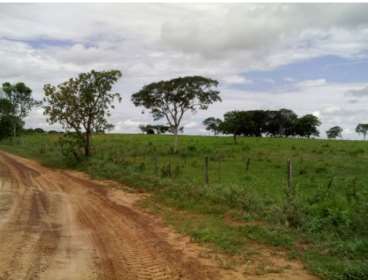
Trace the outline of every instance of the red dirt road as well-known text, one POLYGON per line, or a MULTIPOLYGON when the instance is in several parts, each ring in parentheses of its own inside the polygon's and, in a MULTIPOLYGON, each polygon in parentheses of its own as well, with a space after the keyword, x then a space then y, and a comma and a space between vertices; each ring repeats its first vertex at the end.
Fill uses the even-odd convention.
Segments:
POLYGON ((274 278, 262 277, 251 277, 221 269, 211 260, 198 257, 201 250, 199 246, 191 243, 188 238, 181 237, 166 228, 159 219, 136 208, 134 204, 142 195, 130 193, 108 187, 108 183, 93 181, 77 172, 54 170, 43 167, 35 162, 2 152, 0 152, 0 280, 47 279, 58 280, 69 279, 152 279, 156 280, 167 279, 314 279, 298 266, 297 274, 292 272, 287 275, 278 275, 274 278))

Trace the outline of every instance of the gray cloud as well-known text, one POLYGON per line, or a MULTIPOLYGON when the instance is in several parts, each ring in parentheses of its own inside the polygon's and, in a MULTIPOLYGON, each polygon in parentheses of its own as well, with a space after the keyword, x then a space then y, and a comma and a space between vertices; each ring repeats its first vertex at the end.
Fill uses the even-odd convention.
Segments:
POLYGON ((346 91, 346 95, 350 97, 354 97, 359 98, 368 97, 368 86, 364 87, 360 89, 354 89, 347 92, 346 91))

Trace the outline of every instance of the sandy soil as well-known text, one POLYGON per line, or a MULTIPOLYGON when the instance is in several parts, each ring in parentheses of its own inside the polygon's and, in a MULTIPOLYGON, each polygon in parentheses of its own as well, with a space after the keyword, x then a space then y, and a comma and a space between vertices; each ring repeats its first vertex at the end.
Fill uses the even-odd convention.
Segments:
POLYGON ((59 280, 64 279, 152 279, 156 280, 167 279, 290 279, 316 280, 306 272, 301 263, 289 261, 262 248, 262 262, 241 264, 232 269, 227 269, 218 264, 227 258, 195 244, 187 237, 179 235, 164 225, 160 219, 139 209, 134 203, 146 195, 126 192, 113 187, 117 183, 106 181, 95 181, 78 172, 54 170, 43 167, 35 162, 0 151, 0 280, 41 279, 59 280), (265 273, 257 273, 257 267, 261 264, 265 273), (269 269, 265 268, 264 260, 268 260, 269 269))

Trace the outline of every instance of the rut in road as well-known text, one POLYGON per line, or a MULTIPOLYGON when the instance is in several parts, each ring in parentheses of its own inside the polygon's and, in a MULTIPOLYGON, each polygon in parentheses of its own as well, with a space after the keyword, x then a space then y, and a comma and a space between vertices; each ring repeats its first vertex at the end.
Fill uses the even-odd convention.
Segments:
POLYGON ((117 203, 110 199, 107 187, 64 171, 53 171, 30 161, 0 152, 0 249, 0 279, 128 279, 214 279, 216 275, 207 267, 195 260, 186 257, 179 251, 171 247, 164 237, 154 231, 157 224, 150 215, 138 211, 128 204, 117 203))
POLYGON ((92 280, 96 279, 111 280, 159 280, 164 279, 173 280, 178 279, 197 280, 208 279, 239 280, 243 279, 254 280, 317 280, 308 273, 300 262, 290 261, 282 253, 257 245, 258 256, 255 260, 247 259, 239 267, 229 270, 219 264, 218 256, 228 260, 230 256, 223 256, 192 242, 190 238, 179 235, 165 226, 159 218, 144 212, 135 206, 135 202, 145 195, 126 192, 112 186, 118 183, 107 181, 95 181, 78 172, 54 170, 44 167, 33 161, 0 151, 0 280, 92 280), (259 266, 264 270, 268 267, 269 273, 259 274, 259 266))

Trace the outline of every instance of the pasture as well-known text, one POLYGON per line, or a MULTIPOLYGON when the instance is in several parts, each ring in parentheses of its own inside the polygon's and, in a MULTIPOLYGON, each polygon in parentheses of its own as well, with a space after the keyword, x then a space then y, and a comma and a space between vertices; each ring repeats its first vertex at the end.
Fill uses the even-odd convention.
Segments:
POLYGON ((145 206, 160 213, 180 231, 187 233, 200 242, 204 242, 231 254, 245 254, 248 240, 255 240, 261 243, 282 248, 288 252, 290 256, 302 259, 309 269, 324 279, 368 279, 367 257, 368 253, 368 144, 363 141, 239 137, 238 144, 234 144, 232 137, 180 136, 178 153, 172 153, 173 137, 166 135, 132 135, 116 134, 96 135, 93 139, 93 156, 82 163, 75 164, 72 159, 64 159, 57 145, 58 134, 34 134, 21 137, 15 140, 5 140, 0 143, 1 149, 36 159, 49 166, 61 168, 72 168, 87 172, 94 177, 117 180, 137 189, 154 193, 145 206), (290 158, 292 165, 292 186, 288 189, 287 162, 290 158), (209 166, 206 171, 206 157, 209 166), (175 213, 168 209, 180 210, 175 213))

